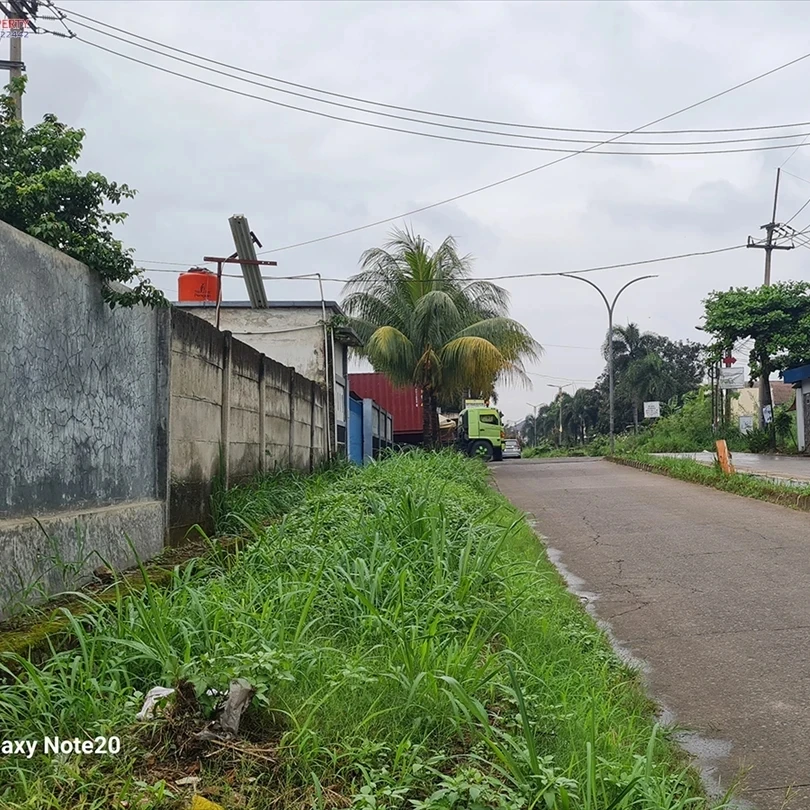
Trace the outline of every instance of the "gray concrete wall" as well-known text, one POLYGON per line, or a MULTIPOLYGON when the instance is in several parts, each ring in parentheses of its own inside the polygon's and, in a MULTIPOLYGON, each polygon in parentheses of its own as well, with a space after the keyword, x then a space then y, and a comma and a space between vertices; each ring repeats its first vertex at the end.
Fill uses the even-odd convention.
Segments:
POLYGON ((147 559, 162 549, 166 457, 166 376, 158 358, 167 339, 168 313, 139 308, 113 311, 102 300, 99 279, 79 263, 0 221, 0 436, 4 438, 0 462, 0 609, 41 589, 53 590, 59 582, 70 588, 100 563, 100 556, 118 565, 133 564, 135 557, 123 533, 128 534, 138 554, 147 559))
POLYGON ((82 585, 100 563, 120 570, 159 554, 167 542, 181 542, 195 524, 212 530, 211 497, 217 480, 226 486, 279 466, 311 469, 325 458, 325 399, 322 386, 199 318, 178 309, 110 309, 102 300, 100 279, 81 264, 0 222, 0 436, 5 440, 0 455, 0 619, 19 604, 82 585))
POLYGON ((217 482, 230 485, 244 481, 259 473, 281 467, 308 470, 325 458, 323 387, 254 349, 192 314, 176 308, 172 310, 170 436, 170 541, 178 545, 197 524, 207 532, 212 531, 211 497, 217 482))

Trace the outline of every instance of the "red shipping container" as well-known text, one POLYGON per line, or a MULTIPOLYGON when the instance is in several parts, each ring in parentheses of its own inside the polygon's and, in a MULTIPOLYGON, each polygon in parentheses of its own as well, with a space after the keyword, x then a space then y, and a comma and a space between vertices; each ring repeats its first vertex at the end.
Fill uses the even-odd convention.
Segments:
POLYGON ((350 373, 348 376, 350 391, 362 398, 372 399, 393 415, 393 434, 421 434, 423 429, 423 411, 421 393, 416 387, 395 388, 383 373, 374 372, 370 373, 350 373))

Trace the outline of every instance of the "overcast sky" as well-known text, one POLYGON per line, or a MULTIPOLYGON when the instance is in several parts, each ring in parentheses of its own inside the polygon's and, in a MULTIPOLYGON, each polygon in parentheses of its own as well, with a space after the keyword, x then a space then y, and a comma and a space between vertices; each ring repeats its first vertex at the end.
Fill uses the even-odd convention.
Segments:
MULTIPOLYGON (((558 127, 630 130, 804 54, 810 40, 810 4, 803 2, 542 2, 84 2, 64 1, 64 7, 147 37, 280 79, 392 104, 471 117, 558 127)), ((87 131, 81 169, 98 171, 139 191, 120 235, 144 264, 157 261, 196 264, 206 255, 233 252, 227 217, 243 212, 265 248, 279 247, 366 224, 455 195, 544 163, 556 155, 434 140, 320 118, 189 82, 95 49, 79 41, 43 36, 26 38, 23 49, 30 79, 23 113, 30 124, 47 112, 87 131)), ((521 179, 402 220, 436 244, 451 233, 474 259, 477 275, 571 270, 741 244, 770 218, 775 170, 792 150, 746 154, 654 157, 581 155, 521 179)), ((530 390, 503 389, 500 403, 508 419, 517 419, 556 394, 549 384, 591 385, 604 366, 599 349, 606 331, 606 310, 595 290, 563 277, 503 282, 512 294, 512 312, 546 348, 530 390)), ((659 272, 659 278, 634 285, 620 299, 615 318, 676 339, 697 339, 703 299, 710 290, 762 283, 763 251, 744 250, 641 268, 602 271, 588 276, 610 294, 636 275, 659 272)), ((810 77, 810 59, 660 125, 668 129, 746 127, 810 120, 804 101, 810 77)), ((316 272, 344 279, 356 271, 361 251, 384 241, 391 225, 275 254, 279 276, 316 272)), ((420 127, 320 105, 200 71, 72 25, 81 36, 155 64, 279 101, 395 126, 420 127)), ((807 278, 809 252, 799 249, 774 254, 774 280, 807 278)), ((787 221, 810 195, 810 184, 783 175, 778 218, 787 221)), ((276 299, 318 298, 316 282, 268 282, 268 296, 276 299)), ((784 169, 810 180, 810 146, 796 152, 784 169)), ((176 299, 176 274, 149 273, 157 285, 176 299)), ((225 287, 225 298, 246 299, 242 281, 233 279, 225 287)), ((803 229, 810 221, 810 205, 790 224, 803 229)), ((341 285, 329 283, 326 297, 339 300, 341 285)), ((500 139, 444 130, 447 135, 500 139)))

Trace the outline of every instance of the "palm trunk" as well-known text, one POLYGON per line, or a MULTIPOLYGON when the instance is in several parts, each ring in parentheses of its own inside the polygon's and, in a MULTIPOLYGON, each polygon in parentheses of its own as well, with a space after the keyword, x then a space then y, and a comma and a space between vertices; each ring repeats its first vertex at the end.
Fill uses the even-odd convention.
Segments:
POLYGON ((634 429, 635 436, 638 434, 638 423, 639 425, 638 417, 639 403, 634 400, 633 405, 634 429))
POLYGON ((430 410, 432 396, 428 387, 422 387, 422 394, 423 416, 423 445, 426 450, 433 446, 432 434, 433 428, 430 410))
POLYGON ((440 446, 440 432, 438 410, 438 400, 435 393, 431 388, 430 395, 430 408, 431 430, 431 436, 434 448, 440 446))

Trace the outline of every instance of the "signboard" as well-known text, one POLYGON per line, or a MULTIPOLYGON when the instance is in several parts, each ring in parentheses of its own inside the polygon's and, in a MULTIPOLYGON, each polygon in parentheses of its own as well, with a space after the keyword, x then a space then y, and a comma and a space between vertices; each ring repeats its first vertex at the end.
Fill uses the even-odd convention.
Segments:
POLYGON ((745 370, 743 366, 736 368, 719 368, 719 388, 723 390, 732 390, 743 389, 745 386, 745 370))
POLYGON ((660 418, 660 402, 658 401, 643 402, 644 414, 644 418, 660 418))
POLYGON ((771 423, 773 417, 772 406, 768 405, 762 409, 763 418, 766 425, 771 423))
POLYGON ((740 433, 744 435, 750 433, 753 428, 754 424, 754 417, 750 415, 741 415, 739 418, 739 429, 740 433))
POLYGON ((464 408, 479 407, 488 407, 488 402, 484 400, 478 399, 464 399, 464 408))

